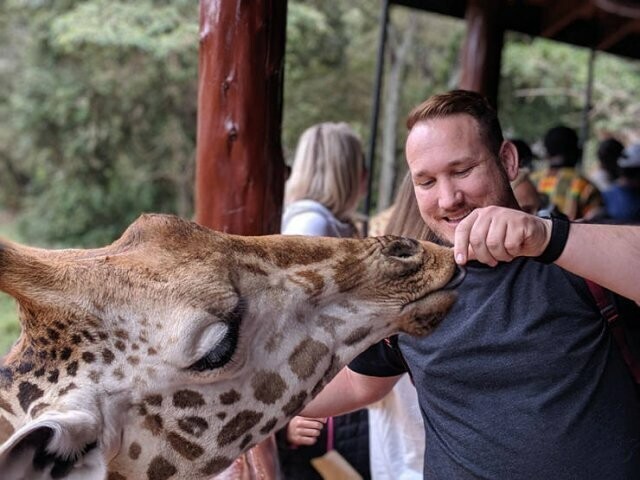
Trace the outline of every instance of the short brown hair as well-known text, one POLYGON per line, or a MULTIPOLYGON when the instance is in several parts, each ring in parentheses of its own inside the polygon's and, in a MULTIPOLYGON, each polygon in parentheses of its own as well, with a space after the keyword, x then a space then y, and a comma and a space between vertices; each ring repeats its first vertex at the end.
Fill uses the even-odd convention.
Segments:
POLYGON ((484 96, 476 92, 465 90, 453 90, 448 92, 434 95, 413 109, 409 114, 407 120, 407 127, 409 131, 419 122, 431 119, 441 118, 458 114, 467 114, 474 118, 479 126, 480 132, 489 151, 498 155, 504 139, 499 121, 495 110, 484 96))

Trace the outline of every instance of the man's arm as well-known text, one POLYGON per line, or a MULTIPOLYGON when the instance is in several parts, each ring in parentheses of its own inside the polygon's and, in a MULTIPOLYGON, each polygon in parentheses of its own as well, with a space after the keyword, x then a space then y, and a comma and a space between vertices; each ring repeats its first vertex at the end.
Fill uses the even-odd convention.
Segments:
POLYGON ((390 391, 401 376, 381 377, 363 375, 355 372, 346 366, 334 378, 303 410, 299 415, 307 417, 323 417, 339 415, 359 409, 381 399, 390 391))
POLYGON ((640 304, 640 226, 604 225, 573 223, 571 227, 567 243, 561 255, 555 263, 568 271, 593 281, 611 290, 640 304))
MULTIPOLYGON (((593 281, 640 304, 640 226, 606 225, 571 223, 567 243, 562 253, 555 263, 568 271, 593 281)), ((520 211, 501 207, 486 207, 475 210, 458 225, 455 234, 454 251, 457 263, 463 264, 472 259, 491 265, 496 265, 498 261, 510 261, 519 256, 537 257, 543 253, 551 238, 552 222, 520 211)))

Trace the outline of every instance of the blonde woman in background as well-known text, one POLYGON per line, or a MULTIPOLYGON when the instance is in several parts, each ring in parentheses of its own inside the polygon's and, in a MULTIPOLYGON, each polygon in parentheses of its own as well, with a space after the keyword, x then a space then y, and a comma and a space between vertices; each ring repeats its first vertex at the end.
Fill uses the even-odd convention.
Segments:
MULTIPOLYGON (((357 207, 366 185, 366 172, 361 141, 351 127, 345 123, 321 123, 308 128, 299 139, 290 176, 285 187, 285 210, 283 216, 281 234, 339 237, 354 237, 359 235, 356 227, 357 207)), ((311 460, 324 456, 328 451, 332 453, 323 460, 334 459, 337 451, 363 479, 370 480, 368 414, 366 408, 344 415, 326 418, 295 417, 276 435, 283 480, 322 480, 322 475, 311 465, 311 460)))
POLYGON ((361 141, 351 127, 345 123, 331 123, 327 122, 312 126, 303 133, 299 140, 290 176, 285 187, 285 209, 283 217, 281 233, 303 235, 341 237, 357 236, 356 221, 358 204, 366 187, 366 178, 361 141))

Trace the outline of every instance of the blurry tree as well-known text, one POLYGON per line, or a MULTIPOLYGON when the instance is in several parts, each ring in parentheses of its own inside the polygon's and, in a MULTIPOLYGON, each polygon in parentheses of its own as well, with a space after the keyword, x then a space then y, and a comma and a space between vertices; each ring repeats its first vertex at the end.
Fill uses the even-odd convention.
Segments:
POLYGON ((3 6, 14 29, 21 31, 24 52, 19 65, 9 80, 9 99, 2 103, 8 114, 0 129, 11 141, 1 152, 9 173, 12 168, 26 177, 25 186, 13 203, 23 207, 23 233, 28 241, 85 245, 109 242, 141 212, 147 210, 174 212, 184 216, 191 215, 192 203, 197 87, 197 2, 186 0, 129 2, 97 0, 83 1, 62 1, 9 2, 3 6))
MULTIPOLYGON (((518 34, 510 34, 503 55, 502 79, 500 93, 500 113, 503 126, 509 135, 523 137, 532 143, 541 138, 547 129, 560 123, 574 127, 580 131, 587 85, 589 50, 542 39, 534 39, 518 34)), ((640 139, 640 126, 636 120, 640 107, 640 100, 635 93, 640 87, 640 62, 613 56, 609 54, 597 53, 594 72, 594 81, 591 111, 589 116, 592 135, 586 150, 592 152, 598 139, 606 135, 614 134, 627 141, 640 139)), ((586 157, 587 164, 594 159, 592 155, 586 157)))

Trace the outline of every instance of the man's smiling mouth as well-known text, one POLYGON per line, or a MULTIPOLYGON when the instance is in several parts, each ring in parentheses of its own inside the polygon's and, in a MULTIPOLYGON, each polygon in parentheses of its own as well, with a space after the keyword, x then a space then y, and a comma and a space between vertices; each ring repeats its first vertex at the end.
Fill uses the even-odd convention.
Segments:
POLYGON ((471 212, 472 211, 468 211, 463 214, 462 214, 455 216, 446 216, 442 217, 446 222, 453 223, 457 223, 461 221, 468 216, 471 212))

